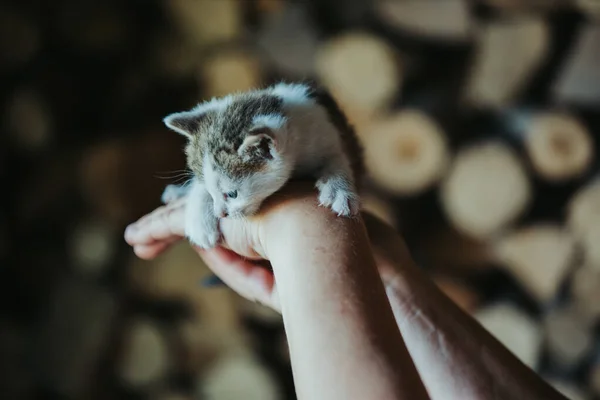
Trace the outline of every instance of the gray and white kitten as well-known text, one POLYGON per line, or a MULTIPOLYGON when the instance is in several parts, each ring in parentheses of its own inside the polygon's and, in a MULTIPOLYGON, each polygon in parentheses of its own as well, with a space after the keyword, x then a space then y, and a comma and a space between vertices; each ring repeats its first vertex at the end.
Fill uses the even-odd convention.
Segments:
POLYGON ((359 212, 358 181, 363 170, 361 150, 354 132, 330 95, 325 91, 312 85, 281 83, 267 88, 215 99, 201 104, 189 111, 171 114, 164 119, 165 125, 189 139, 185 150, 188 165, 195 177, 185 186, 168 185, 163 194, 163 202, 167 203, 187 194, 189 198, 186 207, 186 234, 191 242, 203 248, 215 247, 219 239, 218 219, 228 216, 235 217, 251 215, 257 211, 264 200, 280 189, 292 178, 311 177, 315 179, 321 205, 329 207, 340 216, 352 216, 359 212))

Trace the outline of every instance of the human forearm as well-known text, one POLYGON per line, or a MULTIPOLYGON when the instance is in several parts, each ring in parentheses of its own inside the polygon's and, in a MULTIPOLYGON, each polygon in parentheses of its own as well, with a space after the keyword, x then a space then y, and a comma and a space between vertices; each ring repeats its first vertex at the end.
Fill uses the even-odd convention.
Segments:
POLYGON ((361 221, 335 217, 328 211, 309 201, 296 210, 286 209, 286 219, 277 223, 278 240, 268 250, 277 283, 284 322, 289 341, 296 386, 299 398, 314 399, 361 399, 428 398, 396 326, 371 254, 366 233, 361 221), (309 217, 310 223, 294 223, 309 217), (294 211, 303 214, 294 217, 294 211))
POLYGON ((376 247, 377 260, 396 319, 412 358, 429 392, 433 399, 495 399, 499 398, 520 399, 559 399, 563 398, 532 371, 520 362, 478 324, 443 295, 435 286, 412 262, 402 240, 396 232, 372 218, 366 217, 370 238, 376 247))

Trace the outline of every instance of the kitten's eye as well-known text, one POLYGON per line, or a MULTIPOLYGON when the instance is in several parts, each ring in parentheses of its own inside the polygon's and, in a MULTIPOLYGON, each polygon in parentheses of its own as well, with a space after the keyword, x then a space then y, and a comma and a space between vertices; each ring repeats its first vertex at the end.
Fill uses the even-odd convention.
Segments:
POLYGON ((226 196, 229 198, 233 199, 237 198, 238 193, 236 192, 238 191, 232 191, 227 193, 226 192, 226 196))

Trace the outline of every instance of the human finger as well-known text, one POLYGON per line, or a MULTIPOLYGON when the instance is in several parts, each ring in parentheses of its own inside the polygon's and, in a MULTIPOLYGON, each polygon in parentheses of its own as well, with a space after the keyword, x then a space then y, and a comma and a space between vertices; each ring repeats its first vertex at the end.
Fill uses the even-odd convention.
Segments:
POLYGON ((170 239, 183 237, 185 233, 184 225, 185 207, 185 203, 180 201, 161 207, 160 207, 136 222, 129 225, 126 229, 124 235, 126 242, 131 245, 148 245, 158 241, 164 241, 170 239))
POLYGON ((230 288, 243 297, 249 300, 258 302, 274 309, 280 311, 279 301, 276 293, 274 277, 271 271, 266 268, 262 264, 250 261, 241 257, 232 251, 218 247, 213 249, 207 250, 196 248, 196 250, 210 269, 230 288))

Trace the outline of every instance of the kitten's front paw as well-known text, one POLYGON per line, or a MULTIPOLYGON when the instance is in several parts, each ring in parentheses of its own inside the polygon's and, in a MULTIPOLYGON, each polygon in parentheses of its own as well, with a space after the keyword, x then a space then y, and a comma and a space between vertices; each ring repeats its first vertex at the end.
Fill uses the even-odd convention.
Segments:
POLYGON ((353 191, 348 189, 348 185, 337 180, 330 180, 325 182, 319 181, 316 183, 320 193, 319 198, 320 205, 329 207, 337 214, 340 216, 349 216, 358 214, 360 207, 360 203, 358 195, 353 191))
POLYGON ((186 227, 186 235, 189 239, 191 243, 204 249, 210 249, 216 247, 220 237, 220 232, 218 228, 218 220, 216 219, 209 221, 198 221, 188 223, 186 227))
POLYGON ((161 196, 161 200, 163 204, 168 204, 184 196, 185 194, 185 189, 177 185, 169 184, 165 188, 161 196))

